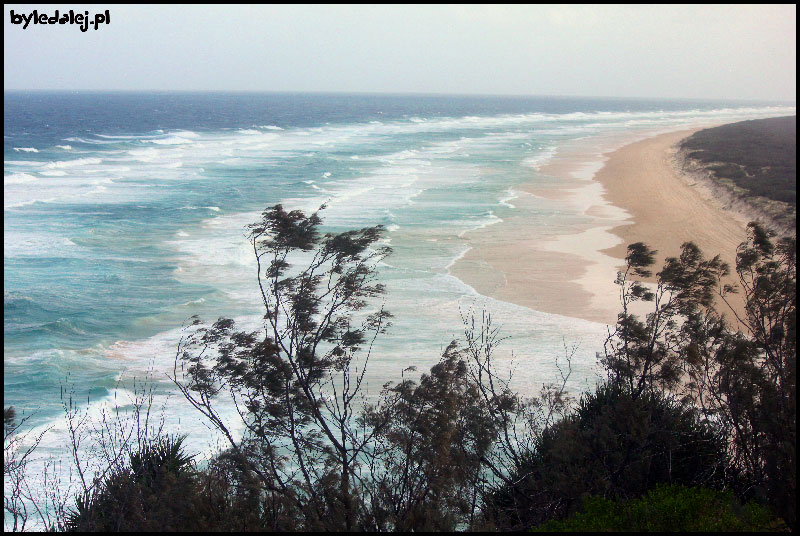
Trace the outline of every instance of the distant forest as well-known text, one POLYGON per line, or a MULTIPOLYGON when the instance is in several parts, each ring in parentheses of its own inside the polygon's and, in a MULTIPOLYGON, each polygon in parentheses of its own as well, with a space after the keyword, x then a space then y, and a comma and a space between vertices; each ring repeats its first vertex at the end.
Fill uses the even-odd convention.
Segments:
POLYGON ((682 142, 681 146, 689 157, 704 165, 718 179, 728 179, 751 195, 764 197, 796 206, 796 116, 744 121, 699 131, 682 142))

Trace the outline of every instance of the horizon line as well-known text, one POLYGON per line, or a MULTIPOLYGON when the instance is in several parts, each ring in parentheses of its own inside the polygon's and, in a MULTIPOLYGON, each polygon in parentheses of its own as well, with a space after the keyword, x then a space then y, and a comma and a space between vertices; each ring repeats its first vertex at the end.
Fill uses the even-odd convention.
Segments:
POLYGON ((434 97, 470 97, 535 98, 571 98, 633 100, 672 100, 707 101, 769 102, 796 105, 796 99, 792 100, 774 98, 732 97, 680 97, 658 96, 618 96, 596 95, 558 94, 487 93, 414 92, 392 91, 353 91, 331 90, 297 90, 239 89, 93 89, 86 88, 76 89, 36 88, 4 88, 4 93, 13 92, 93 93, 218 93, 241 94, 289 94, 322 95, 405 96, 434 97))

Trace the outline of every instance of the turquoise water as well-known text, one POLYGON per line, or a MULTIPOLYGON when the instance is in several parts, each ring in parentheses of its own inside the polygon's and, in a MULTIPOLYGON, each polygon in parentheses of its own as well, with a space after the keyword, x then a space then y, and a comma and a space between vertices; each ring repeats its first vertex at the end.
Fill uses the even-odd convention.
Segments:
MULTIPOLYGON (((242 229, 275 202, 310 211, 325 203, 324 226, 332 231, 383 223, 395 252, 381 267, 381 277, 387 285, 386 308, 395 315, 393 328, 377 342, 368 375, 373 392, 412 364, 424 369, 435 363, 442 349, 462 331, 460 313, 473 307, 490 311, 508 339, 499 355, 502 365, 516 369, 516 388, 528 392, 555 376, 554 358, 576 345, 573 380, 576 389, 596 381, 595 352, 601 350, 606 325, 536 311, 487 298, 450 274, 448 269, 468 248, 465 232, 497 223, 514 213, 519 184, 554 181, 537 170, 564 145, 578 139, 599 140, 612 135, 794 113, 794 107, 773 104, 583 99, 221 94, 95 94, 5 93, 4 158, 4 405, 15 405, 38 428, 56 424, 43 445, 58 454, 64 443, 60 404, 61 388, 72 389, 95 412, 130 395, 133 379, 151 375, 171 426, 191 434, 198 449, 208 447, 207 431, 174 394, 168 379, 182 325, 195 313, 208 320, 227 315, 254 324, 259 314, 254 262, 242 229)), ((542 198, 530 213, 530 222, 551 234, 569 233, 587 223, 587 214, 542 198)))

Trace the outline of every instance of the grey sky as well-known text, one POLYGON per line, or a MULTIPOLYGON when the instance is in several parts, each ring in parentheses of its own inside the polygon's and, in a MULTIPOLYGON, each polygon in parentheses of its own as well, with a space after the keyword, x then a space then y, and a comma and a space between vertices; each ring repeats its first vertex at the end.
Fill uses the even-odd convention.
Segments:
POLYGON ((720 98, 796 100, 796 5, 712 6, 228 6, 38 5, 5 5, 4 42, 4 89, 246 90, 558 95, 720 98), (57 9, 96 12, 110 9, 111 24, 83 33, 75 26, 17 26, 10 23, 10 9, 28 14, 34 9, 51 14, 57 9))

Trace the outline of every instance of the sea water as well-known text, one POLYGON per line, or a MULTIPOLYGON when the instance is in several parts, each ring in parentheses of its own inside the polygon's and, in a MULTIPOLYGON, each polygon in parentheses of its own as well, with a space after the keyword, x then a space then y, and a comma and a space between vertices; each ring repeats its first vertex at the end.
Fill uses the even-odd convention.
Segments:
MULTIPOLYGON (((50 454, 67 453, 61 394, 68 390, 92 412, 129 403, 134 377, 153 383, 171 430, 188 434, 195 450, 209 449, 207 430, 194 410, 181 401, 169 379, 182 329, 193 314, 210 321, 224 315, 253 326, 261 312, 254 259, 243 229, 274 203, 311 212, 324 203, 324 230, 336 231, 382 224, 394 253, 381 264, 378 274, 389 290, 382 301, 394 316, 392 328, 377 340, 370 357, 367 388, 373 394, 411 365, 422 371, 434 364, 449 342, 463 335, 462 314, 489 312, 505 339, 496 357, 501 366, 514 371, 513 388, 528 394, 556 378, 558 360, 572 354, 571 388, 578 392, 597 381, 596 356, 608 331, 603 324, 536 311, 483 296, 450 273, 450 266, 468 250, 467 232, 497 223, 514 213, 519 184, 556 183, 540 169, 564 145, 575 141, 795 113, 793 106, 771 103, 555 98, 215 93, 4 93, 4 406, 14 405, 39 430, 49 429, 41 448, 50 454)), ((585 225, 587 214, 543 198, 530 215, 530 223, 558 236, 585 225)))

